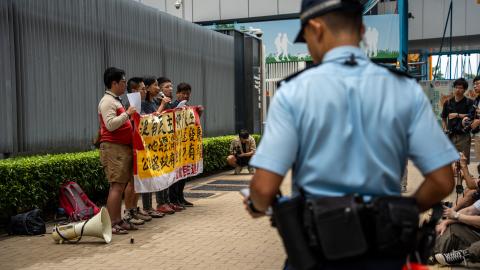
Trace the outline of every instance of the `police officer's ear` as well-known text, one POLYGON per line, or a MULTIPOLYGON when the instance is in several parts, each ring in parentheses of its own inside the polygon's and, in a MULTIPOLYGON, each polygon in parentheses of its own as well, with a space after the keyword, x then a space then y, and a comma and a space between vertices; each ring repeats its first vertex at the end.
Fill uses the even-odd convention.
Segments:
POLYGON ((321 41, 323 38, 323 34, 324 36, 327 27, 326 23, 320 18, 316 18, 314 19, 310 19, 305 29, 306 34, 307 32, 314 37, 316 41, 321 41))
POLYGON ((360 30, 361 37, 363 37, 365 35, 366 29, 364 24, 362 23, 360 30))

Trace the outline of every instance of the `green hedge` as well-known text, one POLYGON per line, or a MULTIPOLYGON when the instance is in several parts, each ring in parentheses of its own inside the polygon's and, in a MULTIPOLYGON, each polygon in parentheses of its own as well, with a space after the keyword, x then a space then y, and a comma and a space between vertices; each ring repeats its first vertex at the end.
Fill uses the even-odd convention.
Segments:
MULTIPOLYGON (((94 202, 105 202, 108 191, 108 185, 100 163, 98 150, 88 152, 13 158, 0 161, 0 216, 7 216, 37 207, 49 211, 54 210, 58 204, 58 192, 60 184, 67 180, 76 181, 94 202)), ((204 173, 210 173, 224 169, 227 165, 225 159, 228 154, 230 143, 234 136, 224 136, 220 137, 206 138, 203 141, 204 153, 204 173)), ((260 135, 253 135, 258 143, 260 135)))

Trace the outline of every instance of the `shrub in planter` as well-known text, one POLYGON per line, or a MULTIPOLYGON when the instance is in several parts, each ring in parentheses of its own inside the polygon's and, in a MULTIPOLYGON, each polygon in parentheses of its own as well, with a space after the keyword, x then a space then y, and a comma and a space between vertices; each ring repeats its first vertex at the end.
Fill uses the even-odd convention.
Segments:
MULTIPOLYGON (((95 150, 87 152, 14 158, 0 161, 0 219, 10 216, 19 212, 23 212, 37 207, 48 212, 54 211, 58 205, 58 194, 60 185, 65 181, 70 180, 77 182, 93 202, 105 201, 107 196, 109 187, 99 160, 99 152, 95 150)), ((229 153, 230 143, 236 136, 223 136, 203 139, 204 161, 204 173, 210 173, 227 168, 226 158, 229 153)), ((253 135, 258 144, 260 135, 253 135)))

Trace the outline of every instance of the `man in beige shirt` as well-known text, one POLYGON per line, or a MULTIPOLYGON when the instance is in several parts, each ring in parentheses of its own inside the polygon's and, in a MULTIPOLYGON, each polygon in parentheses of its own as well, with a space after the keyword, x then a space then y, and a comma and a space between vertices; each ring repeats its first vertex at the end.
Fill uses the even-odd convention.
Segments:
POLYGON ((124 71, 113 67, 107 69, 104 74, 104 81, 106 88, 105 94, 98 104, 98 113, 100 125, 100 160, 103 167, 110 186, 107 202, 107 208, 111 219, 112 227, 112 233, 117 234, 126 234, 128 230, 137 229, 134 225, 126 221, 121 219, 121 209, 122 195, 127 184, 133 180, 133 151, 132 147, 133 137, 133 130, 130 118, 136 111, 136 108, 131 106, 126 111, 124 108, 119 97, 125 92, 126 84, 124 71))

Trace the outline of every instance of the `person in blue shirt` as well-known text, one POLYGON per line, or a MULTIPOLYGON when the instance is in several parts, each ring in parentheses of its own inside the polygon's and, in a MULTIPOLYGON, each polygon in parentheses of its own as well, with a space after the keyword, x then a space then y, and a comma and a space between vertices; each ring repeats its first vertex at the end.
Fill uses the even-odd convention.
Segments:
MULTIPOLYGON (((256 170, 250 185, 250 195, 244 200, 247 210, 254 217, 261 217, 274 202, 286 172, 292 169, 293 195, 298 195, 300 189, 306 198, 336 197, 352 194, 359 194, 365 198, 392 195, 400 196, 400 183, 407 159, 411 159, 424 175, 425 180, 413 195, 420 211, 425 211, 440 201, 452 191, 454 184, 451 163, 459 158, 458 153, 443 132, 436 119, 428 100, 415 80, 372 63, 359 46, 364 30, 362 19, 362 6, 358 0, 303 0, 300 17, 302 27, 296 42, 305 42, 316 65, 285 80, 277 92, 269 109, 266 128, 259 146, 250 163, 256 170)), ((368 257, 349 261, 329 262, 317 269, 401 269, 403 261, 374 259, 368 257)))

